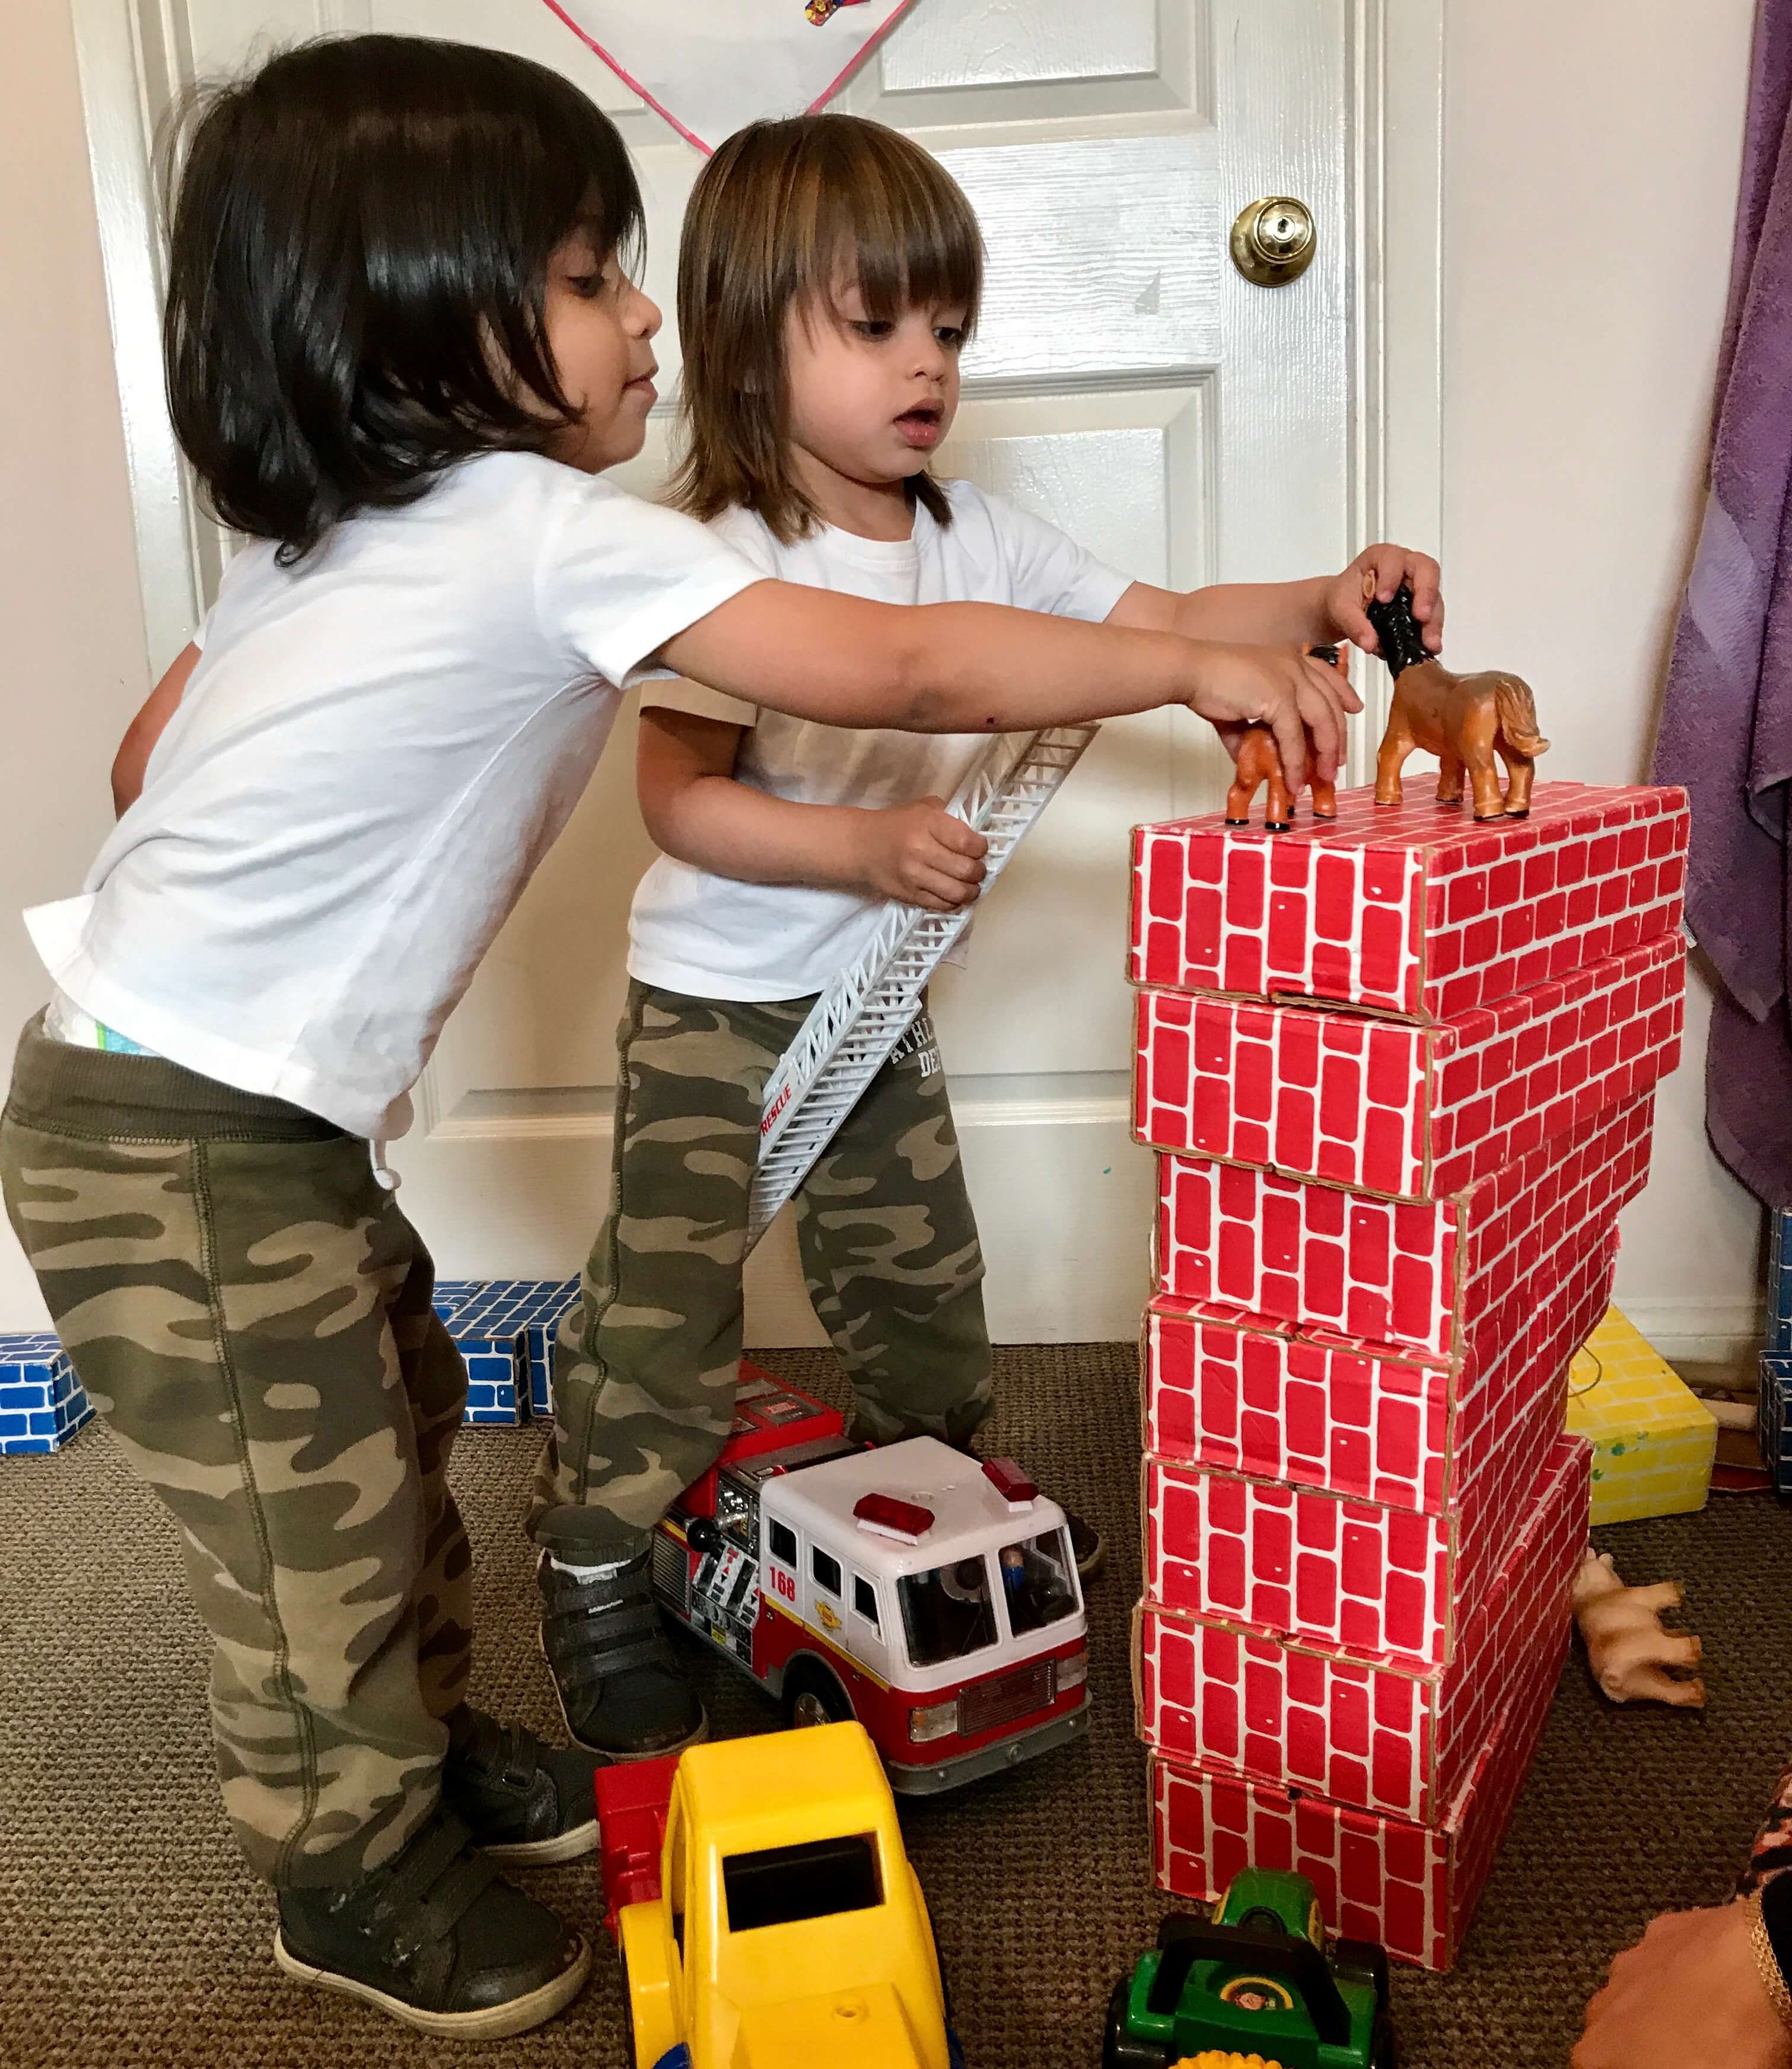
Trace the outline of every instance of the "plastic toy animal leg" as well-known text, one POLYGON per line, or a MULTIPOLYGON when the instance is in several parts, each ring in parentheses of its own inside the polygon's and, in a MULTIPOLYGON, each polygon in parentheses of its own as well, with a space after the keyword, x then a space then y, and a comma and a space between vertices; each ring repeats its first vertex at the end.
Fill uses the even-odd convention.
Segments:
POLYGON ((1463 785, 1463 765, 1460 758, 1447 749, 1440 755, 1440 770, 1435 801, 1440 804, 1459 805, 1462 798, 1463 785))
POLYGON ((1378 753, 1375 802, 1378 806, 1397 806, 1402 802, 1402 770, 1404 762, 1416 745, 1397 706, 1378 753))
POLYGON ((1314 818, 1321 819, 1334 819, 1337 816, 1336 792, 1334 785, 1315 780, 1312 784, 1312 811, 1314 818))
POLYGON ((1491 751, 1484 761, 1478 757, 1468 764, 1468 776, 1474 802, 1474 817, 1478 821, 1504 817, 1506 811, 1506 798, 1491 751))
POLYGON ((1241 826, 1249 825, 1251 806, 1260 778, 1247 777, 1241 761, 1239 770, 1228 791, 1225 805, 1225 820, 1227 826, 1241 826))
POLYGON ((1293 806, 1278 757, 1269 772, 1266 805, 1265 829, 1267 832, 1288 830, 1292 824, 1293 806))
POLYGON ((1528 816, 1536 767, 1535 758, 1514 753, 1508 749, 1504 752, 1509 777, 1506 794, 1506 812, 1508 816, 1528 816))

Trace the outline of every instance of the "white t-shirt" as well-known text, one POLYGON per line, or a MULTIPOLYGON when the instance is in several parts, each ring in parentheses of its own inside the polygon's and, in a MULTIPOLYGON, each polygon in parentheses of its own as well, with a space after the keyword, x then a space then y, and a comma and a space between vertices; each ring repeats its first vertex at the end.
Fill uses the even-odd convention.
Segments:
POLYGON ((409 1125, 409 1092, 485 950, 582 794, 639 663, 761 574, 704 526, 539 455, 490 453, 457 464, 406 509, 354 516, 296 569, 278 567, 271 545, 252 545, 230 563, 186 693, 150 756, 141 794, 103 846, 81 895, 25 915, 39 954, 61 990, 97 1020, 162 1056, 233 1086, 292 1101, 357 1134, 390 1139, 409 1125))
MULTIPOLYGON (((769 576, 877 601, 905 603, 988 602, 1098 622, 1108 616, 1133 579, 1102 564, 1055 527, 963 480, 945 483, 953 522, 943 528, 917 505, 910 540, 881 542, 827 527, 790 545, 781 545, 757 514, 735 508, 714 519, 711 528, 769 576)), ((887 905, 842 890, 746 884, 663 856, 643 875, 631 908, 630 973, 641 981, 687 995, 745 1001, 782 1000, 818 992, 862 953, 887 905)), ((646 685, 643 701, 745 726, 733 773, 738 781, 792 802, 880 808, 934 794, 948 800, 989 744, 988 734, 929 736, 884 730, 848 730, 786 716, 672 678, 646 685)))

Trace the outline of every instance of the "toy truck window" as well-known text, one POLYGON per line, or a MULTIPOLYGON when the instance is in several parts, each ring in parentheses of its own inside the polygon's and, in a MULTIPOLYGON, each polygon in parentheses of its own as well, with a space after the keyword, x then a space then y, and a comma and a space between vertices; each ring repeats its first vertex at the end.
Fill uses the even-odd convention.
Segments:
POLYGON ((770 1557, 794 1569, 797 1562, 797 1541, 794 1532, 786 1524, 774 1521, 769 1525, 769 1544, 770 1557))
POLYGON ((875 1834, 863 1834, 725 1856, 721 1865, 729 1928, 736 1933, 880 1907, 884 1899, 875 1834))
POLYGON ((1077 1605, 1070 1556, 1063 1530, 1055 1529, 1002 1547, 998 1557, 1010 1630, 1016 1637, 1039 1630, 1073 1614, 1077 1605))
POLYGON ((881 1627, 876 1594, 872 1584, 863 1576, 855 1573, 853 1577, 853 1606, 856 1613, 866 1620, 876 1629, 881 1627))
POLYGON ((987 1563, 983 1557, 974 1557, 918 1574, 900 1576, 898 1593, 911 1661, 916 1667, 932 1667, 968 1657, 996 1643, 998 1637, 987 1563))
POLYGON ((842 1593, 843 1577, 841 1565, 836 1559, 818 1547, 813 1547, 811 1556, 812 1577, 816 1585, 828 1593, 837 1597, 842 1593))

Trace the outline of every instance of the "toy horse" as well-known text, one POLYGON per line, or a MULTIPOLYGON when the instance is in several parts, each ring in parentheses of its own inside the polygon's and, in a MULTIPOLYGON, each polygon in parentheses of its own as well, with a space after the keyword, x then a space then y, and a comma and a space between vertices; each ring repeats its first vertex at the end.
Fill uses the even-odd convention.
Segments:
POLYGON ((1533 693, 1523 679, 1498 671, 1458 677, 1427 652, 1412 612, 1410 589, 1403 585, 1390 603, 1375 600, 1373 576, 1365 577, 1365 611, 1378 634, 1382 655, 1395 679, 1394 697, 1378 756, 1375 802, 1397 806, 1402 800, 1401 770, 1406 757, 1417 749, 1437 754, 1441 765, 1436 798, 1440 805, 1461 802, 1465 769, 1472 788, 1476 820, 1528 814, 1536 759, 1550 744, 1538 735, 1533 693), (1506 765, 1508 781, 1503 790, 1494 760, 1496 753, 1506 765))
MULTIPOLYGON (((1279 832, 1291 830, 1294 807, 1272 735, 1266 727, 1252 727, 1245 733, 1238 753, 1235 779, 1228 792, 1225 808, 1226 824, 1240 827, 1250 824, 1250 810, 1257 791, 1267 781, 1265 831, 1279 832)), ((1337 815, 1333 785, 1313 779, 1311 782, 1313 818, 1330 820, 1337 815)), ((1308 645, 1303 651, 1347 675, 1346 664, 1340 647, 1308 645)))

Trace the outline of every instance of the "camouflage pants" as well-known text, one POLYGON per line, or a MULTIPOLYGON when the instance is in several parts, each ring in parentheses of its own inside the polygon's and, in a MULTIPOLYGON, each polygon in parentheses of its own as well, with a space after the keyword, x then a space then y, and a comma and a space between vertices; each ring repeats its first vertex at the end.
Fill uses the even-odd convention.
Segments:
POLYGON ((470 1654, 470 1553, 444 1472, 465 1395, 465 1367, 431 1307, 433 1266, 422 1243, 372 1172, 367 1144, 292 1106, 220 1085, 159 1059, 77 1048, 47 1039, 36 1022, 25 1030, 0 1130, 0 1173, 8 1213, 84 1385, 130 1461, 176 1519, 194 1601, 214 1639, 210 1703, 225 1809, 254 1871, 276 1885, 319 1886, 349 1879, 393 1853, 435 1805, 447 1738, 442 1720, 463 1695, 470 1654))
MULTIPOLYGON (((570 1557, 599 1556, 638 1544, 680 1492, 712 1464, 729 1430, 742 1335, 742 1270, 764 1086, 813 1001, 749 1003, 695 1000, 634 983, 618 1033, 618 1078, 610 1212, 583 1274, 583 1300, 562 1321, 553 1350, 554 1430, 539 1468, 528 1525, 535 1541, 570 1557)), ((983 1259, 965 1190, 943 1074, 925 1012, 857 1104, 798 1195, 796 1222, 807 1292, 853 1385, 855 1434, 878 1443, 925 1432, 963 1442, 991 1409, 991 1361, 982 1304, 983 1259)))

